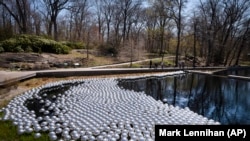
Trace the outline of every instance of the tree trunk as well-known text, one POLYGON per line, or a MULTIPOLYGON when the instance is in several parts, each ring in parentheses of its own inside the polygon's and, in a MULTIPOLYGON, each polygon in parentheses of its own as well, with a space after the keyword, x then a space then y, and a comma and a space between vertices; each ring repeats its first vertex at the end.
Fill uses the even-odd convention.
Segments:
POLYGON ((52 24, 53 26, 52 19, 49 23, 48 28, 48 34, 51 38, 52 36, 52 24))
MULTIPOLYGON (((177 37, 177 41, 176 52, 175 63, 175 67, 178 67, 179 55, 180 41, 180 35, 181 33, 180 24, 179 22, 177 28, 178 28, 177 31, 178 29, 177 37)), ((180 23, 180 18, 179 17, 179 21, 180 23)))
POLYGON ((124 46, 126 35, 126 31, 127 25, 126 21, 127 23, 127 12, 125 9, 124 13, 123 26, 122 39, 123 37, 123 44, 124 46))
POLYGON ((208 49, 206 62, 206 66, 209 66, 211 64, 213 57, 213 44, 214 40, 212 40, 213 38, 211 33, 210 32, 212 31, 208 31, 208 38, 207 36, 208 40, 208 49))
POLYGON ((248 28, 250 21, 250 19, 247 24, 248 24, 246 28, 246 30, 243 35, 242 37, 242 41, 240 46, 239 49, 238 53, 236 57, 236 60, 234 65, 238 65, 239 64, 239 60, 242 52, 244 49, 246 41, 247 43, 248 35, 246 35, 250 33, 248 33, 249 31, 249 26, 248 28))
MULTIPOLYGON (((230 65, 229 66, 231 65, 231 60, 229 64, 228 65, 229 58, 231 55, 233 51, 234 53, 238 42, 240 41, 237 40, 235 41, 234 42, 232 46, 227 52, 225 57, 224 66, 230 65)), ((232 42, 232 41, 231 40, 231 42, 232 42)), ((234 56, 234 55, 233 54, 233 56, 234 56)))
POLYGON ((102 29, 102 24, 101 19, 98 14, 98 36, 99 42, 103 43, 102 29))
POLYGON ((239 65, 239 60, 244 47, 246 39, 244 37, 242 41, 242 42, 239 48, 239 50, 236 56, 236 60, 234 64, 235 66, 239 65))
POLYGON ((111 41, 110 40, 109 37, 110 39, 110 25, 108 21, 107 23, 107 42, 111 41))
POLYGON ((90 35, 90 31, 88 31, 87 34, 87 43, 86 47, 87 51, 87 59, 89 59, 89 49, 90 35))
POLYGON ((194 37, 193 50, 193 68, 195 68, 196 64, 195 66, 196 58, 196 24, 195 22, 194 29, 194 35, 193 39, 194 37))
POLYGON ((58 35, 57 26, 56 17, 53 23, 55 24, 53 24, 54 26, 54 40, 58 41, 58 35))
POLYGON ((181 0, 178 6, 178 16, 176 20, 177 24, 176 22, 177 26, 177 31, 178 29, 177 34, 177 39, 176 54, 175 63, 175 67, 177 67, 179 63, 178 60, 179 62, 179 53, 180 43, 181 29, 181 23, 182 17, 181 19, 182 4, 183 0, 182 2, 181 0))

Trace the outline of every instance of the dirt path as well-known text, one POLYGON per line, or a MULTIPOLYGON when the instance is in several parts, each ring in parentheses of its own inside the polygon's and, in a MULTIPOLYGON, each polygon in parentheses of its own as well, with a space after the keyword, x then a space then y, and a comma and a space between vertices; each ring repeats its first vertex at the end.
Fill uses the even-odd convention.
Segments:
MULTIPOLYGON (((128 65, 132 62, 126 62, 127 63, 123 63, 108 65, 98 66, 94 67, 90 67, 90 68, 95 69, 103 68, 116 67, 121 66, 128 65)), ((153 60, 151 61, 157 60, 162 58, 154 58, 152 59, 148 59, 137 61, 133 61, 132 63, 134 64, 137 63, 147 62, 151 60, 153 60)), ((169 57, 164 57, 164 59, 170 59, 176 57, 174 56, 167 56, 169 57)))

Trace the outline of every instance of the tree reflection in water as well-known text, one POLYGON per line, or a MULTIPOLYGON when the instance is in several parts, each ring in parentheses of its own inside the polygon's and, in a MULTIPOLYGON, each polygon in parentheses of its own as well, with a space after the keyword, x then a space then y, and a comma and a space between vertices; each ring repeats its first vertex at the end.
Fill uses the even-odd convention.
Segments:
POLYGON ((188 73, 184 75, 173 76, 159 77, 144 78, 136 79, 120 79, 118 85, 125 89, 137 91, 143 91, 157 100, 161 100, 168 103, 176 106, 185 107, 189 107, 193 111, 204 116, 215 120, 221 122, 221 124, 229 125, 236 124, 250 124, 250 81, 245 81, 212 76, 208 75, 204 75, 188 73))

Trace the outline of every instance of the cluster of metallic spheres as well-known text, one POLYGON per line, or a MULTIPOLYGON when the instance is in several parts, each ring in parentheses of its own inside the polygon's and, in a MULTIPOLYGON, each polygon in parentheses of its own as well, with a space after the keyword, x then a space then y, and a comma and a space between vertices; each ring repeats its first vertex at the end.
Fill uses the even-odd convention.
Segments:
POLYGON ((2 120, 11 120, 13 124, 17 126, 19 134, 34 132, 34 137, 39 138, 42 132, 48 132, 49 138, 52 140, 78 140, 85 141, 89 140, 106 141, 114 141, 118 140, 125 141, 136 141, 153 141, 155 137, 154 125, 159 124, 172 124, 183 125, 188 124, 217 125, 221 123, 206 118, 193 112, 187 108, 185 109, 162 103, 161 101, 157 101, 143 92, 137 92, 123 89, 117 86, 118 81, 114 78, 94 78, 90 79, 67 80, 51 83, 32 89, 14 98, 5 108, 1 109, 4 113, 2 120), (77 83, 80 85, 73 85, 63 93, 57 94, 50 99, 43 100, 43 97, 47 94, 39 95, 41 90, 53 87, 61 88, 63 84, 77 83), (37 111, 29 110, 26 105, 27 100, 37 99, 39 104, 40 103, 45 106, 37 111))

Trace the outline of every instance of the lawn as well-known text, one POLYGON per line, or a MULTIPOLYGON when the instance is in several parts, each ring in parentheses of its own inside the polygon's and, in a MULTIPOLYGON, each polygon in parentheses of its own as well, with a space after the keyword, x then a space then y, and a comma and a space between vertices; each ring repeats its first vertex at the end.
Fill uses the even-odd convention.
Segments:
MULTIPOLYGON (((33 140, 42 141, 50 141, 50 140, 47 134, 43 133, 42 133, 40 138, 35 138, 34 135, 36 133, 26 134, 19 135, 17 131, 18 131, 17 126, 13 125, 12 122, 13 121, 6 121, 0 120, 0 141, 35 141, 33 140)), ((0 117, 3 118, 4 114, 3 112, 0 112, 0 117)))

